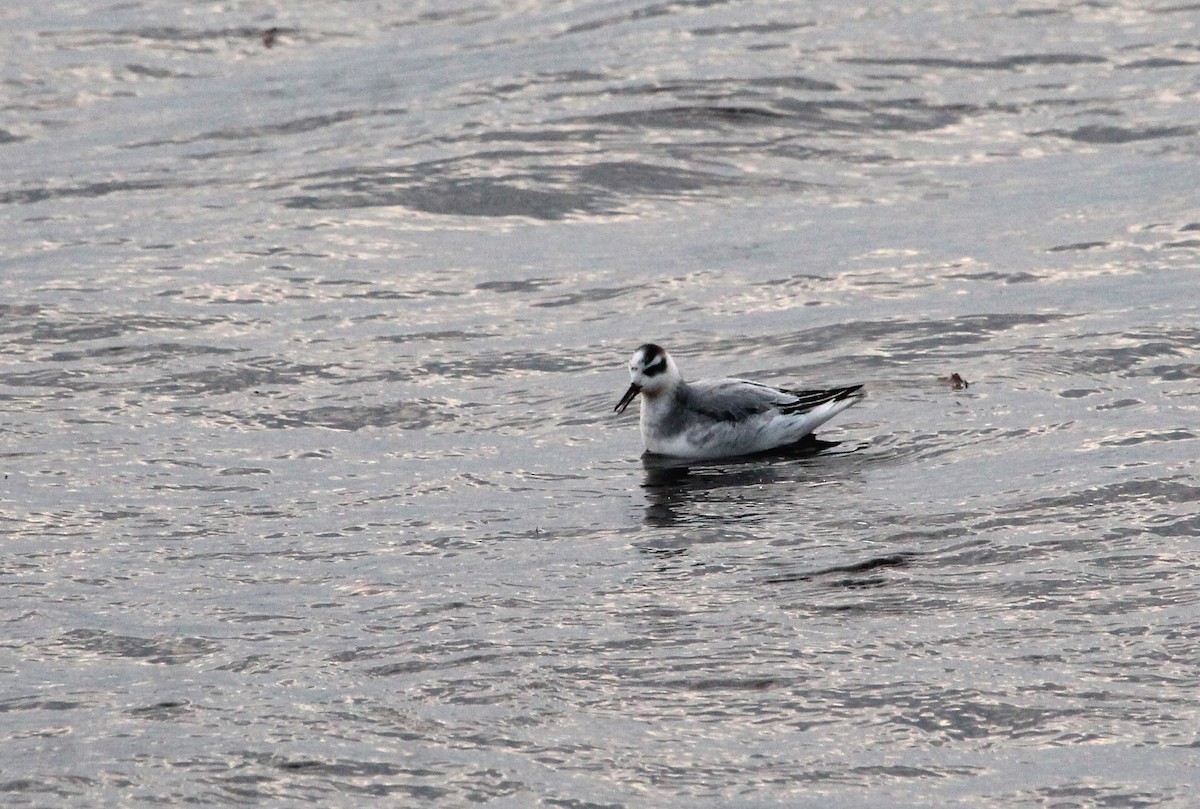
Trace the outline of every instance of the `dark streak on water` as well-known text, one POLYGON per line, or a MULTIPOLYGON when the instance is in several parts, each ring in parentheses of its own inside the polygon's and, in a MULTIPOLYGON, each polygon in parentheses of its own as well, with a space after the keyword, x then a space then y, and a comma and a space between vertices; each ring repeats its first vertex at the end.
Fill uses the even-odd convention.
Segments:
POLYGON ((0 789, 5 806, 278 805, 597 806, 1031 806, 1193 807, 1197 802, 1199 487, 1196 464, 1200 330, 1196 325, 1198 7, 1103 2, 1043 7, 687 2, 327 4, 181 11, 174 3, 82 4, 61 0, 4 11, 0 195, 1 612, 0 789), (731 373, 787 384, 866 382, 870 397, 829 426, 827 447, 692 467, 641 459, 634 418, 611 415, 630 350, 649 339, 669 345, 689 376, 731 373))

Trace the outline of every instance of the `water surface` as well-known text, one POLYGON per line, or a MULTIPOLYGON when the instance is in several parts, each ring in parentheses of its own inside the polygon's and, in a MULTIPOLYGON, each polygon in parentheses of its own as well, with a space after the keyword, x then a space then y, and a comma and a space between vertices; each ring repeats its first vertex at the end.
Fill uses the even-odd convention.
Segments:
POLYGON ((1197 382, 1200 360, 1194 269, 1200 244, 1197 10, 1185 4, 946 5, 653 2, 238 5, 190 11, 156 1, 102 7, 63 0, 4 12, 0 198, 3 597, 2 802, 7 806, 395 804, 453 806, 1191 806, 1197 801, 1197 382), (838 446, 819 454, 665 470, 642 459, 634 415, 614 416, 631 350, 649 339, 668 345, 688 377, 737 374, 780 384, 867 384, 870 396, 822 433, 838 446))

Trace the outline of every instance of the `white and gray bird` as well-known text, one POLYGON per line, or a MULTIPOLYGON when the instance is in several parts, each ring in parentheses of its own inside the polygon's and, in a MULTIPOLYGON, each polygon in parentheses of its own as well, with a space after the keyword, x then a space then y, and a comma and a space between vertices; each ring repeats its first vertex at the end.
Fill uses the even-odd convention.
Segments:
POLYGON ((640 345, 629 362, 631 384, 614 409, 621 414, 638 394, 642 394, 640 426, 645 449, 651 453, 690 459, 711 459, 737 456, 777 449, 799 442, 832 417, 864 398, 861 385, 817 390, 793 390, 776 388, 748 380, 732 378, 686 382, 669 353, 657 344, 640 345))

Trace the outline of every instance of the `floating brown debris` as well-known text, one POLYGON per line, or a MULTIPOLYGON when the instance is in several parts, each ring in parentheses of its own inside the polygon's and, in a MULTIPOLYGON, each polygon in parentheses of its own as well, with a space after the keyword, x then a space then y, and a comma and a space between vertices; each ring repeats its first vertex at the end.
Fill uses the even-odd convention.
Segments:
POLYGON ((277 27, 272 27, 262 32, 261 37, 262 44, 266 48, 270 48, 274 46, 278 37, 281 32, 281 29, 277 27))
POLYGON ((959 373, 955 372, 949 376, 941 378, 941 381, 945 382, 951 385, 954 390, 962 390, 969 387, 969 382, 962 377, 959 373))

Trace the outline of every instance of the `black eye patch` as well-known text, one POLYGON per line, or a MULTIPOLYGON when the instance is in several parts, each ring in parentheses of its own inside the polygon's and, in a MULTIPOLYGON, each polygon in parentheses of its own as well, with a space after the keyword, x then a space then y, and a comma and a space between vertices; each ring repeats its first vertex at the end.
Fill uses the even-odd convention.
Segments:
POLYGON ((653 362, 643 368, 643 374, 650 377, 655 376, 666 371, 667 365, 665 358, 660 356, 653 362))

